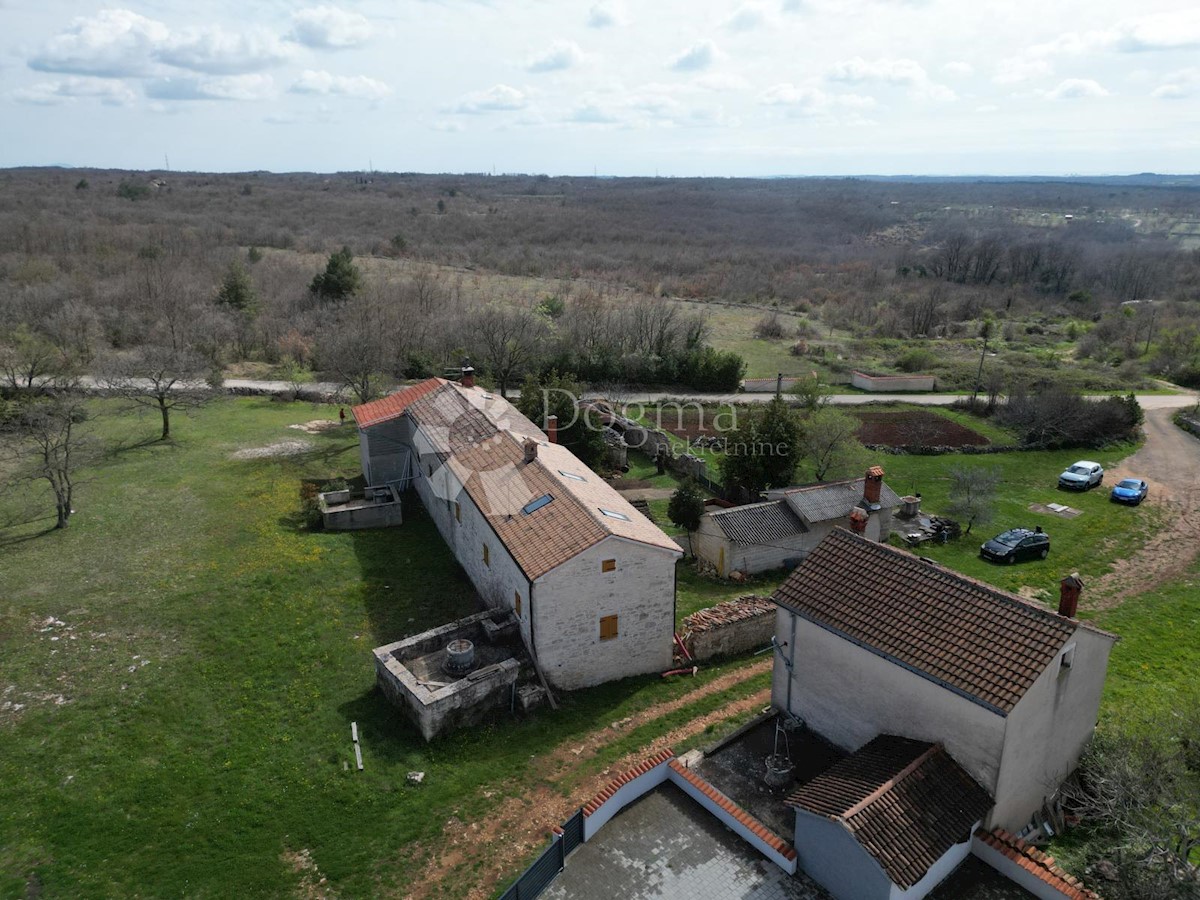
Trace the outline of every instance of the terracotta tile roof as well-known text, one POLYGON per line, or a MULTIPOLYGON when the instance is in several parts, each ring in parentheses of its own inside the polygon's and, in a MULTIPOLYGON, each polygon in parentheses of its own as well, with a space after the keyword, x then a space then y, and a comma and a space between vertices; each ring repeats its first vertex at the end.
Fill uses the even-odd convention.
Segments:
POLYGON ((992 807, 992 798, 938 745, 891 735, 880 735, 797 790, 787 800, 789 805, 841 823, 870 855, 877 860, 894 884, 906 888, 916 884, 951 847, 968 839, 972 829, 992 807))
POLYGON ((770 598, 753 595, 746 595, 736 599, 722 602, 710 607, 696 611, 683 619, 681 632, 686 635, 700 634, 719 627, 762 616, 771 615, 775 612, 776 606, 770 598))
MULTIPOLYGON (((769 491, 768 496, 774 499, 785 499, 796 513, 809 522, 820 522, 847 517, 854 508, 860 505, 863 500, 865 477, 842 481, 769 491)), ((881 486, 880 505, 885 509, 894 508, 900 505, 901 500, 885 481, 881 486)))
POLYGON ((790 508, 785 501, 779 500, 745 505, 710 513, 713 521, 730 540, 741 544, 764 545, 808 532, 808 528, 790 508))
POLYGON ((449 382, 441 378, 430 378, 413 386, 403 389, 378 400, 352 407, 352 413, 358 428, 367 428, 397 418, 402 415, 410 404, 449 382))
POLYGON ((652 755, 637 766, 617 777, 582 807, 585 818, 591 816, 607 802, 621 787, 648 772, 674 758, 674 753, 672 749, 668 748, 652 755))
POLYGON ((990 832, 980 829, 974 835, 977 840, 1000 853, 1060 893, 1067 900, 1101 900, 1100 895, 1084 887, 1082 882, 1056 865, 1054 858, 1045 854, 1026 842, 1002 829, 997 828, 990 832))
MULTIPOLYGON (((564 446, 549 443, 542 431, 506 400, 477 388, 468 389, 441 379, 432 379, 408 390, 430 387, 405 399, 402 411, 419 427, 414 443, 419 454, 435 454, 475 503, 523 572, 531 579, 538 578, 607 537, 616 536, 682 555, 680 547, 564 446), (524 463, 524 440, 537 440, 537 455, 533 463, 524 463), (551 500, 536 510, 524 512, 530 501, 549 496, 551 500)), ((447 490, 452 496, 457 488, 448 485, 447 490)))
POLYGON ((672 770, 697 789, 774 851, 790 861, 797 857, 794 847, 745 810, 691 769, 685 766, 676 759, 669 763, 672 770))
POLYGON ((1104 634, 1081 622, 1065 618, 1017 596, 986 585, 895 548, 870 541, 837 527, 811 552, 772 597, 780 605, 850 641, 1003 715, 1011 711, 1079 627, 1104 634))

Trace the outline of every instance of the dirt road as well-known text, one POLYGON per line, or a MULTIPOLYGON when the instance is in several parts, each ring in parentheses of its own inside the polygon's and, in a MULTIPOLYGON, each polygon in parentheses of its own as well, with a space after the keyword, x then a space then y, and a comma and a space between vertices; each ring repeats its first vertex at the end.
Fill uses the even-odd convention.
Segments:
POLYGON ((1150 484, 1147 503, 1161 508, 1166 516, 1161 529, 1141 551, 1117 563, 1112 571, 1096 580, 1087 593, 1089 608, 1111 608, 1127 598, 1182 575, 1200 553, 1200 441, 1171 422, 1172 411, 1168 409, 1146 410, 1144 427, 1147 440, 1139 450, 1106 475, 1105 481, 1108 486, 1125 477, 1140 477, 1150 484))

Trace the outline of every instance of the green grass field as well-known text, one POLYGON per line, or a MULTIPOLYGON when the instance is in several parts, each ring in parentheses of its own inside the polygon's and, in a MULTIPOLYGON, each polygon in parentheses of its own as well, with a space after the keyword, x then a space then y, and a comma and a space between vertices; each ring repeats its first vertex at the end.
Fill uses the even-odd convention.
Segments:
MULTIPOLYGON (((153 419, 117 414, 96 420, 99 431, 130 446, 109 456, 80 491, 69 529, 43 534, 47 519, 0 532, 0 705, 0 731, 0 896, 23 896, 30 889, 55 897, 168 896, 279 896, 293 892, 298 876, 281 856, 308 848, 322 875, 346 897, 392 893, 421 865, 413 842, 435 837, 451 815, 468 821, 547 777, 537 760, 559 743, 691 690, 739 663, 706 669, 697 680, 633 679, 570 695, 559 712, 461 733, 427 746, 373 688, 372 647, 472 611, 474 593, 419 507, 410 504, 402 528, 366 533, 308 533, 297 525, 300 477, 354 473, 358 446, 351 430, 307 436, 286 426, 331 415, 329 409, 229 399, 176 422, 174 443, 141 443, 156 433, 153 419), (293 457, 233 460, 233 451, 297 439, 310 440, 311 450, 293 457), (366 770, 353 771, 351 721, 359 722, 366 770), (420 788, 405 786, 410 769, 428 773, 420 788)), ((3 512, 24 509, 24 498, 8 494, 3 512)), ((593 763, 598 770, 620 753, 606 749, 593 763)))
MULTIPOLYGON (((155 443, 156 421, 102 406, 94 428, 122 448, 109 454, 80 489, 70 529, 46 532, 46 518, 0 532, 0 896, 278 896, 294 892, 299 877, 286 855, 307 850, 332 889, 347 897, 393 893, 425 863, 422 851, 452 816, 468 823, 539 784, 570 790, 541 760, 555 747, 670 699, 684 698, 684 707, 612 742, 572 778, 594 773, 653 737, 762 686, 757 681, 689 703, 687 693, 746 662, 707 667, 696 680, 633 679, 566 696, 562 710, 466 731, 427 746, 375 691, 370 648, 473 610, 474 593, 418 506, 409 503, 402 528, 366 533, 309 533, 298 524, 299 479, 354 474, 359 461, 351 429, 309 435, 286 426, 332 415, 332 409, 238 398, 220 402, 174 423, 174 442, 155 443), (234 452, 299 439, 311 446, 295 456, 233 459, 234 452), (349 725, 359 723, 366 771, 354 772, 349 725), (427 772, 420 788, 405 785, 410 769, 427 772)), ((979 455, 971 463, 1001 466, 1005 474, 1001 515, 994 526, 1042 521, 1023 507, 1034 500, 1063 499, 1085 511, 1079 519, 1043 522, 1056 541, 1049 561, 1008 568, 986 566, 974 558, 975 535, 956 546, 922 548, 944 562, 1013 589, 1025 583, 1047 591, 1071 568, 1093 575, 1138 546, 1153 521, 1152 511, 1109 506, 1101 492, 1065 497, 1052 489, 1056 473, 1074 454, 979 455)), ((1105 713, 1118 720, 1150 695, 1166 703, 1200 663, 1194 578, 1108 613, 1098 621, 1123 635, 1114 656, 1105 713)), ((679 573, 678 615, 745 593, 771 593, 780 573, 741 586, 702 578, 684 564, 679 573)), ((887 457, 888 480, 898 491, 921 490, 931 511, 945 498, 938 457, 887 457)), ((11 491, 0 500, 0 515, 17 516, 37 497, 11 491)), ((1125 453, 1116 449, 1099 457, 1107 465, 1125 453)))

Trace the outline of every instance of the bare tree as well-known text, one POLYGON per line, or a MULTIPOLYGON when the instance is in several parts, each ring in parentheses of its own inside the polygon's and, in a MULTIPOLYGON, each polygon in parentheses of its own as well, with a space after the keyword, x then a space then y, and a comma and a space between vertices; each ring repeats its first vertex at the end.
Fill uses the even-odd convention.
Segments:
POLYGON ((202 406, 215 397, 214 386, 204 379, 209 374, 203 356, 192 351, 163 346, 150 345, 139 349, 127 357, 110 363, 101 381, 108 391, 136 405, 156 409, 161 417, 161 440, 170 438, 170 415, 172 411, 185 411, 202 406))
POLYGON ((498 302, 489 304, 472 319, 472 328, 476 355, 490 375, 496 380, 501 396, 506 398, 509 385, 523 374, 534 359, 548 331, 544 318, 531 310, 498 302))
POLYGON ((1000 471, 994 467, 956 465, 949 468, 948 477, 950 484, 947 510, 951 516, 966 521, 965 534, 970 534, 973 523, 985 524, 991 520, 994 514, 997 487, 1001 481, 1000 471))
POLYGON ((398 336, 403 332, 394 308, 374 301, 369 291, 347 303, 334 321, 328 326, 318 348, 319 366, 332 372, 343 386, 351 392, 359 403, 367 403, 379 394, 389 373, 394 370, 398 355, 398 336))
POLYGON ((10 483, 46 481, 55 497, 56 529, 66 528, 73 510, 73 500, 78 470, 94 459, 97 447, 86 431, 87 411, 80 399, 70 394, 31 402, 0 429, 5 458, 12 473, 9 479, 10 483))
POLYGON ((14 391, 26 390, 59 384, 69 371, 66 359, 54 344, 25 324, 20 324, 5 337, 0 337, 0 373, 4 385, 14 391))

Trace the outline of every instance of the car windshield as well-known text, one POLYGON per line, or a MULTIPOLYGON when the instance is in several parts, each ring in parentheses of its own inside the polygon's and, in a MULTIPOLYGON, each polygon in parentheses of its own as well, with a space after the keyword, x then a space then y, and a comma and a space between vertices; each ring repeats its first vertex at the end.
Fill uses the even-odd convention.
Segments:
POLYGON ((1027 535, 1026 531, 1019 529, 1014 529, 1001 534, 994 539, 998 543, 1008 546, 1015 546, 1021 539, 1027 535))
POLYGON ((1122 488, 1133 490, 1139 490, 1141 486, 1141 482, 1135 479, 1125 479, 1120 482, 1118 486, 1122 488))
POLYGON ((1074 474, 1085 475, 1090 473, 1089 468, 1081 465, 1074 465, 1067 470, 1067 471, 1074 474))

